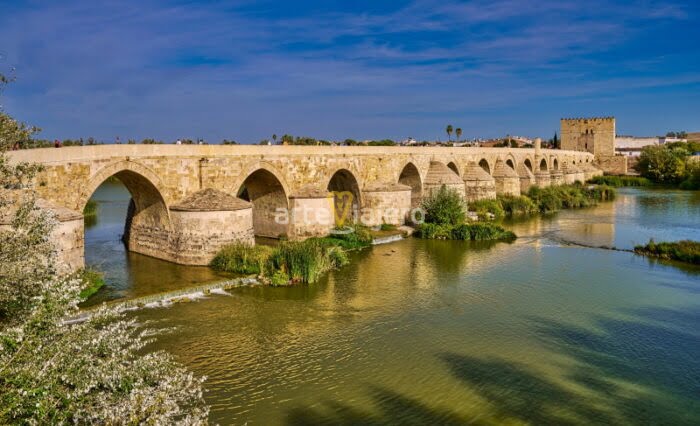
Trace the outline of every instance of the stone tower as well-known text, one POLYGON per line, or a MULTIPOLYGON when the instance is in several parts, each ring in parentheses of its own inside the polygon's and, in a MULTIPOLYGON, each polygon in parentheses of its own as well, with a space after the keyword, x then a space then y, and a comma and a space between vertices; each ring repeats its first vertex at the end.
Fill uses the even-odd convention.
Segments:
POLYGON ((561 119, 561 148, 565 150, 586 151, 592 153, 597 157, 607 157, 614 156, 614 144, 616 132, 615 127, 615 117, 595 117, 593 118, 583 118, 561 119))
POLYGON ((594 154, 596 165, 605 172, 611 174, 627 174, 627 157, 615 155, 616 122, 614 117, 593 117, 589 118, 561 118, 561 150, 587 151, 594 154))

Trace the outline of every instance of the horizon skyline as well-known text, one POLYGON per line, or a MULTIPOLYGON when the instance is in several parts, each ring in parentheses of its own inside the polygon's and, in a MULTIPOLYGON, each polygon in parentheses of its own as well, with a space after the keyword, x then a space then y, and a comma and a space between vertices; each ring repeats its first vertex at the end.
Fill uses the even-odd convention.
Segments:
POLYGON ((700 48, 692 40, 700 39, 699 6, 690 2, 613 2, 598 0, 583 5, 573 1, 545 1, 533 6, 521 0, 467 2, 420 0, 385 3, 309 1, 289 5, 266 1, 242 1, 230 6, 214 1, 172 2, 149 0, 125 5, 112 0, 98 7, 84 0, 70 0, 58 5, 38 7, 31 0, 9 4, 0 20, 0 71, 15 70, 16 81, 3 92, 2 108, 14 118, 43 129, 38 139, 77 139, 91 136, 106 141, 151 138, 168 141, 202 138, 211 141, 230 139, 253 144, 276 133, 330 140, 406 139, 446 141, 445 125, 463 128, 463 139, 503 137, 507 134, 550 139, 559 129, 560 118, 576 116, 616 116, 618 134, 659 137, 670 131, 700 132, 700 122, 692 109, 700 89, 700 48))

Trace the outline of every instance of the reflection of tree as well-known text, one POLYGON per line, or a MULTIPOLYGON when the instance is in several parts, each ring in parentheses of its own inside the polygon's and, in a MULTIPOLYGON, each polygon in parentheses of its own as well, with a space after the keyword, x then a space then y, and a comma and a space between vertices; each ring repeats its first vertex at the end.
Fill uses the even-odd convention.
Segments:
POLYGON ((452 353, 440 355, 453 375, 490 404, 487 412, 474 413, 475 418, 465 419, 454 413, 434 409, 419 401, 385 389, 370 388, 370 394, 379 409, 375 412, 367 412, 339 402, 322 400, 319 409, 295 408, 288 413, 288 424, 453 424, 462 423, 493 424, 510 423, 555 424, 700 424, 697 397, 700 393, 700 359, 697 352, 700 344, 700 308, 677 310, 650 308, 633 312, 636 318, 628 320, 601 318, 596 321, 596 331, 577 326, 537 318, 533 320, 540 338, 554 351, 571 357, 575 362, 565 378, 572 386, 565 386, 548 380, 523 366, 500 359, 484 359, 452 353), (574 389, 585 390, 581 394, 574 389))

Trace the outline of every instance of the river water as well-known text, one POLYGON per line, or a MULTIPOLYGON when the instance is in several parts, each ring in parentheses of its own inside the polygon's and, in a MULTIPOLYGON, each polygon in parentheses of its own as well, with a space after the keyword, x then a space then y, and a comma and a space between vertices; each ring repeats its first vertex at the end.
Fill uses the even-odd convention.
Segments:
MULTIPOLYGON (((166 350, 198 374, 207 376, 205 397, 212 407, 211 421, 222 424, 460 424, 470 422, 480 424, 700 424, 700 268, 650 260, 630 253, 583 246, 607 246, 628 249, 653 237, 657 240, 700 239, 700 192, 621 189, 616 200, 588 209, 561 212, 551 216, 507 223, 520 237, 513 243, 477 243, 409 239, 351 254, 351 264, 332 273, 315 285, 290 288, 241 288, 197 302, 139 311, 134 316, 178 329, 160 338, 153 348, 166 350)), ((205 268, 187 268, 125 252, 118 240, 129 195, 119 185, 106 184, 95 193, 101 207, 98 223, 86 230, 86 260, 106 273, 109 287, 100 292, 97 300, 146 294, 222 278, 205 268)))

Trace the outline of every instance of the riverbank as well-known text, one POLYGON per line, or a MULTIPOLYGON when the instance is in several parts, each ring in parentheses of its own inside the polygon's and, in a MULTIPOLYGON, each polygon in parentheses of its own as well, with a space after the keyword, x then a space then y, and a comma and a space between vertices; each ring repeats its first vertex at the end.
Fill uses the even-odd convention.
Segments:
POLYGON ((634 252, 642 255, 664 259, 673 260, 696 265, 700 265, 700 241, 683 240, 675 242, 656 242, 652 240, 645 245, 638 245, 634 248, 634 252))

